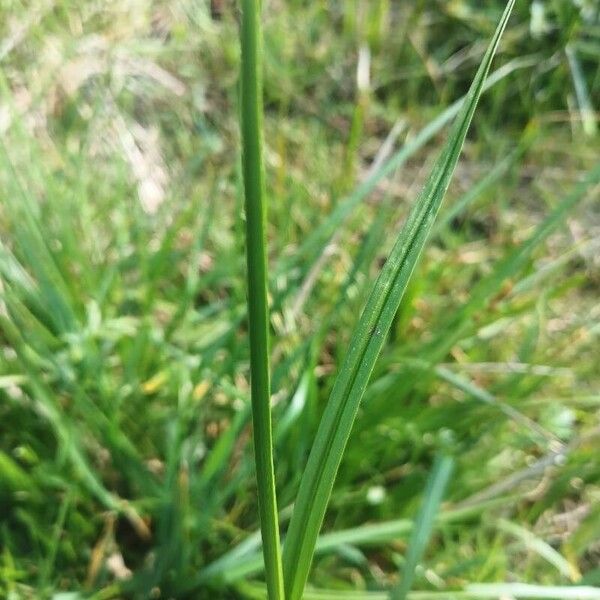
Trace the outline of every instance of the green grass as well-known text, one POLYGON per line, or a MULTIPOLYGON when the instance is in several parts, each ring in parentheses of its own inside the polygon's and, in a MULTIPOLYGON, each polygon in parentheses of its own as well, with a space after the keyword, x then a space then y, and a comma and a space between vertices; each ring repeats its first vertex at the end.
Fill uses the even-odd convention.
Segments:
POLYGON ((248 312, 249 328, 252 414, 258 496, 263 547, 269 597, 275 600, 284 598, 284 588, 275 485, 271 416, 271 394, 269 364, 269 312, 267 294, 267 266, 265 233, 266 227, 266 208, 262 143, 262 30, 259 0, 249 0, 243 3, 241 31, 241 107, 242 155, 245 203, 248 285, 248 312))
POLYGON ((421 560, 430 537, 439 508, 453 469, 453 458, 448 456, 440 455, 436 460, 424 491, 424 498, 413 528, 400 582, 390 595, 395 600, 405 600, 410 592, 416 568, 421 560))
MULTIPOLYGON (((597 16, 571 2, 543 3, 545 28, 531 21, 531 4, 517 1, 437 218, 405 290, 398 288, 367 373, 347 419, 320 509, 298 503, 312 475, 307 463, 338 391, 353 333, 390 260, 420 197, 460 110, 504 7, 502 2, 263 2, 264 180, 269 207, 262 250, 245 236, 262 230, 248 210, 239 121, 241 60, 239 7, 224 2, 222 19, 213 19, 205 2, 152 3, 26 2, 0 0, 0 593, 1 598, 264 598, 276 572, 276 552, 263 559, 261 520, 274 549, 279 527, 295 593, 308 581, 303 598, 378 598, 410 586, 407 598, 598 598, 599 493, 598 443, 598 189, 600 173, 597 127, 600 42, 597 16), (271 389, 273 472, 279 508, 265 511, 259 495, 272 493, 270 460, 258 465, 253 455, 253 388, 258 364, 271 389), (451 456, 455 465, 442 498, 428 492, 438 456, 451 456), (251 357, 253 317, 262 315, 262 359, 251 357), (369 46, 369 84, 357 89, 358 54, 369 46), (304 562, 296 573, 285 536, 296 531, 304 562), (260 250, 251 265, 268 269, 247 269, 245 249, 260 250), (260 294, 248 294, 248 274, 254 273, 260 294), (248 311, 249 297, 263 308, 248 311)), ((268 450, 268 385, 262 385, 258 417, 264 427, 259 449, 268 450)))
POLYGON ((338 375, 318 429, 301 482, 285 544, 284 557, 284 575, 286 583, 286 597, 295 600, 301 598, 312 559, 312 555, 328 502, 357 411, 373 369, 439 209, 457 163, 492 60, 515 2, 509 2, 447 141, 407 219, 406 223, 379 276, 349 343, 349 349, 338 375))

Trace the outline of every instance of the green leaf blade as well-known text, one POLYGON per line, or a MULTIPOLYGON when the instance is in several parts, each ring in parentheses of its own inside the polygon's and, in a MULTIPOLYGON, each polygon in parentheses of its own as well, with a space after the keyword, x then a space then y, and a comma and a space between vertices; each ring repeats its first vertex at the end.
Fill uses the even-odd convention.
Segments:
POLYGON ((404 228, 379 276, 351 340, 348 353, 335 383, 314 443, 300 487, 283 554, 283 563, 286 597, 290 600, 300 600, 307 579, 316 543, 339 466, 358 408, 374 366, 410 278, 427 239, 457 163, 470 124, 501 37, 508 22, 515 0, 510 0, 485 55, 445 147, 435 164, 429 179, 411 212, 404 228))
POLYGON ((244 0, 242 4, 241 37, 241 108, 242 160, 246 215, 248 307, 250 347, 252 415, 259 511, 267 585, 270 600, 278 600, 284 598, 282 567, 274 471, 270 400, 269 333, 269 315, 267 289, 266 226, 266 203, 265 199, 262 136, 263 105, 262 94, 262 37, 260 15, 260 0, 244 0))
POLYGON ((440 505, 454 467, 454 461, 452 457, 443 455, 437 458, 427 482, 422 505, 419 511, 411 537, 400 583, 392 592, 391 600, 406 600, 407 596, 411 589, 417 565, 421 559, 431 536, 440 505))

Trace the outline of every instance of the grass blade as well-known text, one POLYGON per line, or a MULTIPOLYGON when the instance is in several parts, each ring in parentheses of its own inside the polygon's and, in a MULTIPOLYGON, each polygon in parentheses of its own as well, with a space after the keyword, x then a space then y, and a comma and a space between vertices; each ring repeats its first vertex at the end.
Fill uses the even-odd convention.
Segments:
POLYGON ((290 600, 300 600, 307 579, 315 546, 335 479, 357 410, 375 363, 416 263, 424 246, 452 176, 494 55, 514 5, 514 0, 510 0, 485 55, 445 147, 435 165, 426 185, 414 206, 385 266, 382 270, 350 342, 349 350, 335 384, 319 428, 301 483, 283 554, 286 597, 290 600))
POLYGON ((500 519, 497 523, 498 529, 520 540, 525 546, 529 550, 534 552, 553 566, 565 577, 575 582, 581 577, 574 565, 569 562, 565 557, 548 543, 527 529, 519 525, 504 519, 500 519))
POLYGON ((594 107, 591 101, 586 82, 580 63, 575 50, 571 45, 567 45, 565 49, 572 77, 581 116, 583 130, 586 136, 594 136, 597 132, 597 125, 594 107))
POLYGON ((447 456, 440 456, 436 461, 427 483, 424 495, 424 500, 416 520, 411 537, 400 584, 394 590, 391 596, 391 600, 405 600, 412 586, 416 567, 424 552, 431 535, 436 517, 454 466, 454 458, 447 456))
MULTIPOLYGON (((210 581, 214 583, 232 584, 263 572, 263 559, 258 553, 260 543, 259 532, 256 532, 216 561, 207 566, 192 580, 186 591, 194 589, 204 582, 210 581)), ((315 548, 315 554, 326 554, 345 545, 364 547, 376 546, 408 537, 413 530, 414 522, 408 519, 395 520, 361 525, 353 528, 330 532, 320 535, 315 548)), ((449 510, 439 513, 435 519, 435 526, 440 528, 450 523, 460 523, 499 506, 505 506, 512 500, 507 495, 477 504, 472 504, 467 507, 449 510)))
POLYGON ((467 597, 471 598, 492 599, 504 597, 513 597, 516 599, 537 599, 560 600, 600 600, 600 588, 588 586, 550 586, 522 583, 491 583, 489 584, 472 584, 467 586, 465 590, 467 597))
POLYGON ((269 350, 266 243, 265 239, 266 209, 264 194, 264 172, 262 150, 262 86, 260 0, 243 0, 242 5, 241 38, 241 127, 243 151, 243 176, 245 193, 249 330, 250 343, 252 412, 259 509, 267 584, 269 596, 273 600, 283 598, 283 582, 274 473, 270 402, 269 350))
MULTIPOLYGON (((466 586, 463 590, 453 591, 419 591, 411 592, 407 595, 408 600, 497 600, 501 598, 510 598, 516 600, 600 600, 600 588, 589 586, 546 586, 522 583, 494 583, 490 584, 475 584, 466 586)), ((387 592, 336 590, 307 590, 303 596, 303 600, 388 600, 389 596, 387 592)), ((246 598, 260 600, 265 599, 265 592, 263 584, 245 583, 237 586, 246 598)))

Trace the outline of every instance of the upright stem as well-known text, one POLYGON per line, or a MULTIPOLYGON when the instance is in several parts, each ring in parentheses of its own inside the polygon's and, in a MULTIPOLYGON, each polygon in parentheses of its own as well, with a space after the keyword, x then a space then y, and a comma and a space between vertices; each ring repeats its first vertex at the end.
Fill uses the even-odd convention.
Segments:
POLYGON ((260 0, 242 0, 241 43, 241 128, 243 152, 243 176, 245 192, 248 301, 249 322, 253 427, 259 510, 268 593, 270 600, 284 600, 284 592, 275 485, 270 404, 269 346, 269 319, 267 293, 267 269, 265 231, 266 225, 266 211, 262 146, 262 42, 260 16, 260 0))

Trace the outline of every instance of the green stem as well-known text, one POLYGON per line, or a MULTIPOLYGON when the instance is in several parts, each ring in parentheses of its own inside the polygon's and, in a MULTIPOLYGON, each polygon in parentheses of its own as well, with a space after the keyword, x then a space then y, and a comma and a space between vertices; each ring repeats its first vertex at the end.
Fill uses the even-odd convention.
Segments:
POLYGON ((241 128, 243 152, 243 175, 245 194, 247 250, 247 270, 253 428, 259 510, 268 593, 271 600, 283 600, 284 592, 274 473, 270 402, 269 345, 269 320, 267 290, 267 270, 265 234, 266 216, 262 146, 262 85, 260 0, 242 0, 241 43, 241 128))

